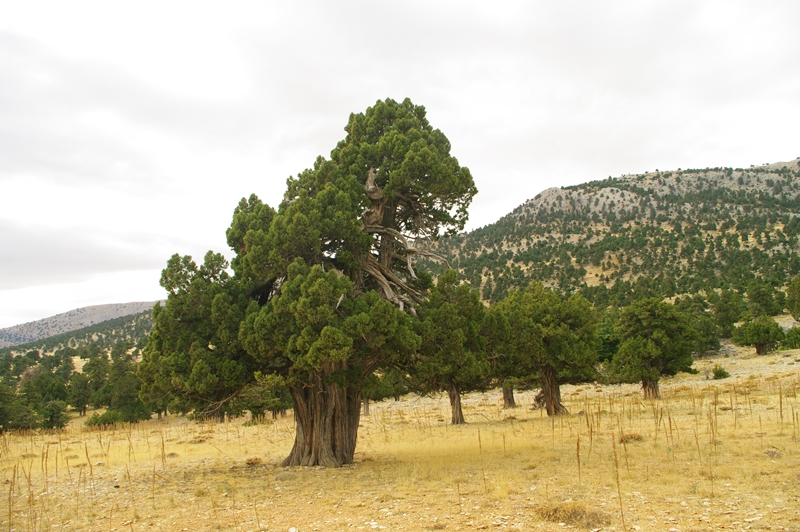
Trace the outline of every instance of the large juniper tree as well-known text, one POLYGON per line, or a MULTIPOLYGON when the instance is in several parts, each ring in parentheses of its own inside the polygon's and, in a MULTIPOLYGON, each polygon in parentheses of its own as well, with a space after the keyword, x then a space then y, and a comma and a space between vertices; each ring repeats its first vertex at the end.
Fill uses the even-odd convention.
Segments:
POLYGON ((449 140, 427 122, 424 109, 407 99, 401 103, 388 99, 352 116, 345 129, 347 134, 327 159, 319 157, 311 168, 289 179, 283 201, 275 211, 253 196, 239 203, 226 237, 234 253, 232 278, 220 277, 208 286, 196 266, 175 264, 175 274, 162 279, 171 290, 165 309, 159 312, 141 370, 149 397, 178 386, 186 397, 209 401, 233 400, 236 390, 254 382, 256 372, 278 376, 291 392, 296 422, 296 442, 284 465, 339 465, 351 462, 355 448, 362 390, 375 370, 402 365, 420 341, 407 320, 424 300, 431 279, 415 271, 415 257, 427 254, 423 242, 464 228, 468 207, 476 191, 470 172, 451 155, 449 140), (194 322, 181 318, 182 313, 190 313, 195 291, 203 307, 194 322), (190 353, 188 363, 171 369, 169 359, 184 363, 177 351, 190 353), (218 358, 234 373, 217 375, 218 358))

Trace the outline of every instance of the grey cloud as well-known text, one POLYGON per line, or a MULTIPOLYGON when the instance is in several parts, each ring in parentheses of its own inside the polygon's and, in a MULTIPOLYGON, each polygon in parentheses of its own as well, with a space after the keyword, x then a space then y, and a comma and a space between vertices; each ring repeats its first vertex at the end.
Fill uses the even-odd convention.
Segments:
POLYGON ((2 255, 0 262, 0 290, 15 289, 43 285, 82 281, 95 274, 122 271, 154 269, 163 268, 167 256, 165 251, 171 244, 159 238, 147 235, 128 235, 120 236, 86 228, 74 229, 55 229, 0 219, 0 248, 2 255))
POLYGON ((42 49, 30 40, 0 31, 0 171, 0 179, 15 174, 33 174, 42 178, 75 183, 100 182, 112 186, 135 182, 142 187, 154 184, 159 172, 149 153, 136 147, 126 139, 112 137, 86 124, 86 117, 92 113, 102 113, 130 128, 140 128, 154 136, 169 135, 182 142, 195 143, 199 149, 225 149, 254 143, 252 139, 264 134, 265 122, 240 106, 190 101, 146 85, 112 65, 86 62, 77 63, 60 58, 55 51, 42 49))

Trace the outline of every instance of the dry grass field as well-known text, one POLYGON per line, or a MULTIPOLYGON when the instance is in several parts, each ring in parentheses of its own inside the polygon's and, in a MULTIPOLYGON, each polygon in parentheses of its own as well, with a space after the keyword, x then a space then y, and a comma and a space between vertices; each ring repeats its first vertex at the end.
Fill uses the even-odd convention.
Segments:
POLYGON ((572 415, 551 419, 530 408, 533 392, 518 393, 519 409, 503 410, 499 390, 465 397, 466 426, 447 426, 450 417, 447 399, 407 397, 372 405, 370 415, 362 418, 355 464, 339 469, 276 467, 292 446, 292 416, 266 424, 247 427, 241 419, 221 424, 201 424, 174 417, 110 431, 86 430, 79 418, 63 433, 6 434, 0 442, 0 475, 4 484, 0 505, 1 530, 185 530, 280 531, 379 530, 715 530, 800 530, 800 405, 797 398, 800 378, 800 351, 789 351, 754 357, 748 352, 734 357, 698 360, 699 375, 681 375, 662 382, 662 401, 644 402, 638 386, 564 386, 561 391, 572 415), (733 376, 723 380, 707 380, 705 369, 721 363, 733 376))

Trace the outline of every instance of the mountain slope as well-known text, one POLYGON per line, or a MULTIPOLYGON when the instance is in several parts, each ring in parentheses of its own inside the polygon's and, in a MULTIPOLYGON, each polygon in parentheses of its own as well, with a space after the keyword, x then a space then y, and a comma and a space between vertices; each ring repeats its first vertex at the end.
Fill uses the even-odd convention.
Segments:
POLYGON ((143 345, 149 333, 153 329, 152 309, 140 313, 118 317, 75 330, 31 342, 0 348, 0 359, 8 355, 12 356, 25 354, 29 351, 36 350, 43 354, 50 353, 69 347, 74 348, 92 343, 102 348, 109 348, 120 340, 143 345))
POLYGON ((151 310, 156 302, 136 302, 132 303, 98 305, 80 308, 39 320, 11 327, 0 329, 0 348, 35 342, 49 337, 73 331, 113 319, 140 313, 151 310))
MULTIPOLYGON (((575 186, 547 189, 492 225, 439 241, 434 248, 474 286, 480 289, 485 301, 501 300, 510 288, 522 288, 534 279, 567 292, 580 291, 599 304, 624 304, 639 297, 664 296, 728 288, 743 292, 748 282, 757 278, 779 288, 800 271, 800 218, 800 159, 745 169, 721 168, 695 169, 621 176, 575 186)), ((435 272, 443 271, 444 266, 426 263, 435 272)))

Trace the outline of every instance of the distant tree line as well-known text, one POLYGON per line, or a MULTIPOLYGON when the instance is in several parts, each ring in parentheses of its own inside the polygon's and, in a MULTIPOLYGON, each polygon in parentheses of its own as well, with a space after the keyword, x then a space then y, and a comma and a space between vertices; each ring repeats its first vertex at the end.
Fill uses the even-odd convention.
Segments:
POLYGON ((44 352, 50 352, 68 347, 75 348, 90 343, 95 343, 103 347, 110 347, 120 340, 130 341, 136 343, 145 341, 153 326, 152 312, 148 310, 140 313, 111 319, 72 331, 52 336, 39 340, 0 349, 0 356, 23 354, 33 350, 44 352))
MULTIPOLYGON (((567 414, 560 397, 561 384, 597 381, 606 383, 641 382, 645 398, 658 399, 660 377, 692 370, 693 357, 719 348, 719 339, 732 337, 736 344, 754 346, 758 355, 774 348, 800 348, 800 329, 785 331, 770 317, 787 310, 800 319, 800 276, 792 280, 785 294, 755 280, 748 287, 746 299, 731 290, 716 293, 709 301, 700 296, 677 298, 673 303, 657 298, 643 298, 625 307, 609 307, 599 310, 580 294, 566 296, 535 281, 523 290, 511 290, 506 298, 488 307, 481 303, 478 292, 459 280, 456 272, 450 269, 435 283, 406 331, 412 346, 409 356, 386 370, 374 371, 364 383, 363 404, 412 392, 423 394, 448 393, 452 410, 451 423, 465 423, 461 402, 463 393, 502 387, 505 407, 516 407, 513 389, 541 388, 538 399, 549 415, 567 414)), ((100 341, 44 354, 34 349, 18 356, 0 356, 0 426, 3 430, 63 427, 69 420, 68 410, 85 417, 88 408, 104 410, 87 418, 86 425, 103 425, 138 421, 170 412, 206 417, 240 416, 248 411, 256 420, 268 413, 275 415, 293 406, 284 380, 258 372, 224 389, 224 394, 196 399, 196 392, 208 389, 206 383, 226 378, 219 370, 206 370, 202 381, 196 370, 184 374, 185 387, 170 387, 137 362, 147 342, 133 343, 120 340, 108 348, 100 341), (83 368, 76 372, 75 359, 83 368)), ((178 367, 188 367, 185 362, 173 360, 178 367)), ((155 315, 164 311, 157 305, 155 315)))

